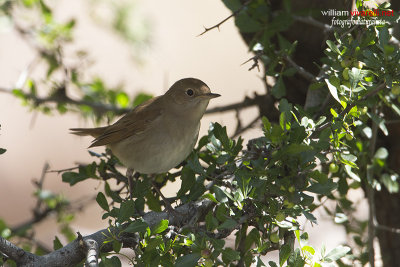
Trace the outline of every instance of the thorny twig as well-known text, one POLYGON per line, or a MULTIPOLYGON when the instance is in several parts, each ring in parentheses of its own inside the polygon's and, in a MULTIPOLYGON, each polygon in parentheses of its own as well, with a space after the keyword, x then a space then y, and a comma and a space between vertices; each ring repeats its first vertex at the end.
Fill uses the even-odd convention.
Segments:
POLYGON ((209 28, 205 27, 204 26, 204 31, 197 36, 200 36, 211 30, 217 28, 218 30, 220 26, 231 18, 234 17, 244 9, 248 5, 249 5, 252 0, 249 0, 245 2, 240 8, 235 11, 230 15, 217 24, 209 28))

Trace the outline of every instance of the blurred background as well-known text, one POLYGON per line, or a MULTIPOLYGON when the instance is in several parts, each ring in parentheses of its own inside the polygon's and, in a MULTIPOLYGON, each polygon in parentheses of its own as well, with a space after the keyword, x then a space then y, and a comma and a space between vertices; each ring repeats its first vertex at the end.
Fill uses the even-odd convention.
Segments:
MULTIPOLYGON (((56 0, 50 3, 54 10, 56 20, 65 21, 75 17, 76 25, 72 42, 63 53, 67 60, 81 50, 89 51, 88 61, 77 67, 86 69, 85 74, 89 77, 99 76, 111 86, 123 86, 128 94, 133 96, 140 92, 144 92, 154 95, 163 94, 176 80, 186 77, 196 77, 206 82, 213 91, 223 96, 210 102, 210 108, 242 101, 246 95, 265 91, 261 79, 262 73, 255 69, 248 71, 252 63, 241 64, 252 57, 237 31, 232 20, 227 21, 217 30, 198 36, 204 29, 217 23, 231 14, 221 1, 206 0, 198 1, 169 1, 143 0, 129 1, 129 9, 122 9, 120 14, 129 16, 129 41, 119 35, 108 26, 113 14, 110 10, 118 7, 111 1, 56 0)), ((84 120, 74 114, 48 116, 33 112, 21 105, 21 101, 10 94, 0 94, 0 147, 6 148, 8 152, 0 157, 0 217, 5 219, 6 223, 15 227, 30 220, 34 206, 33 195, 35 188, 33 181, 41 178, 43 168, 47 162, 52 170, 66 169, 74 166, 78 163, 90 163, 93 159, 87 152, 91 139, 70 135, 68 129, 74 127, 93 127, 94 121, 84 120)), ((30 64, 36 64, 34 50, 28 46, 6 21, 2 21, 0 31, 0 88, 13 88, 23 76, 30 64)), ((83 200, 93 198, 102 187, 99 182, 85 182, 72 188, 61 181, 61 175, 54 173, 46 173, 44 183, 45 189, 62 194, 71 201, 83 200)), ((324 244, 329 248, 333 248, 345 240, 344 229, 333 224, 329 218, 324 219, 324 212, 317 212, 320 224, 312 226, 308 223, 303 226, 310 234, 310 243, 318 247, 324 244)), ((85 205, 82 212, 78 212, 71 226, 83 234, 88 234, 107 226, 109 222, 100 220, 102 212, 99 206, 93 200, 90 205, 85 205)), ((34 233, 37 239, 50 248, 55 235, 59 230, 56 223, 56 217, 37 226, 34 233)), ((200 136, 206 133, 210 122, 216 121, 227 127, 229 133, 233 133, 236 126, 235 112, 204 116, 200 136)), ((262 134, 259 126, 244 133, 245 142, 262 134)), ((249 122, 256 115, 256 108, 249 108, 240 115, 249 122)), ((172 185, 166 195, 173 195, 178 190, 172 185)), ((98 148, 94 151, 102 152, 104 148, 98 148)), ((359 214, 366 218, 366 211, 359 214)), ((40 66, 33 71, 40 72, 40 66)))

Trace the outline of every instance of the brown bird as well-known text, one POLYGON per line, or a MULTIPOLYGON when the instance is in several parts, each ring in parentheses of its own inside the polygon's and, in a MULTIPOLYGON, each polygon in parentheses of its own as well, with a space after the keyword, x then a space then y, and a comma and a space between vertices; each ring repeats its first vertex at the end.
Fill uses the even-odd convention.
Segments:
POLYGON ((200 126, 200 121, 206 110, 210 99, 218 97, 221 95, 212 93, 207 85, 199 79, 187 78, 175 82, 164 95, 153 98, 136 107, 112 125, 95 128, 76 128, 70 129, 75 135, 91 135, 95 138, 90 147, 107 145, 112 151, 128 169, 128 173, 132 174, 132 170, 146 174, 154 174, 166 172, 181 163, 191 152, 197 140, 200 126))

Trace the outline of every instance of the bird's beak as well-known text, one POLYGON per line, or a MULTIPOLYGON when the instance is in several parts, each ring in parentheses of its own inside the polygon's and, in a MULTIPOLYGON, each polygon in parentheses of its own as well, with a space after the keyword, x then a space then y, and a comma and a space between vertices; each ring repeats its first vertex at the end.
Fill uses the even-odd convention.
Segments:
POLYGON ((221 96, 220 94, 212 93, 208 93, 198 96, 200 97, 208 99, 216 98, 221 96))

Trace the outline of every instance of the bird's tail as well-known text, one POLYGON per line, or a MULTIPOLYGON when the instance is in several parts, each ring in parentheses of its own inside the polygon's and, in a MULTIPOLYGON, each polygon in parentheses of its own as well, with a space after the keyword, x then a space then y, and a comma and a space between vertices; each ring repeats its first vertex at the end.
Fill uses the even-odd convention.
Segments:
POLYGON ((99 137, 104 132, 107 127, 98 127, 96 128, 72 128, 70 129, 72 134, 78 135, 81 136, 85 136, 89 135, 94 137, 95 138, 99 137))

